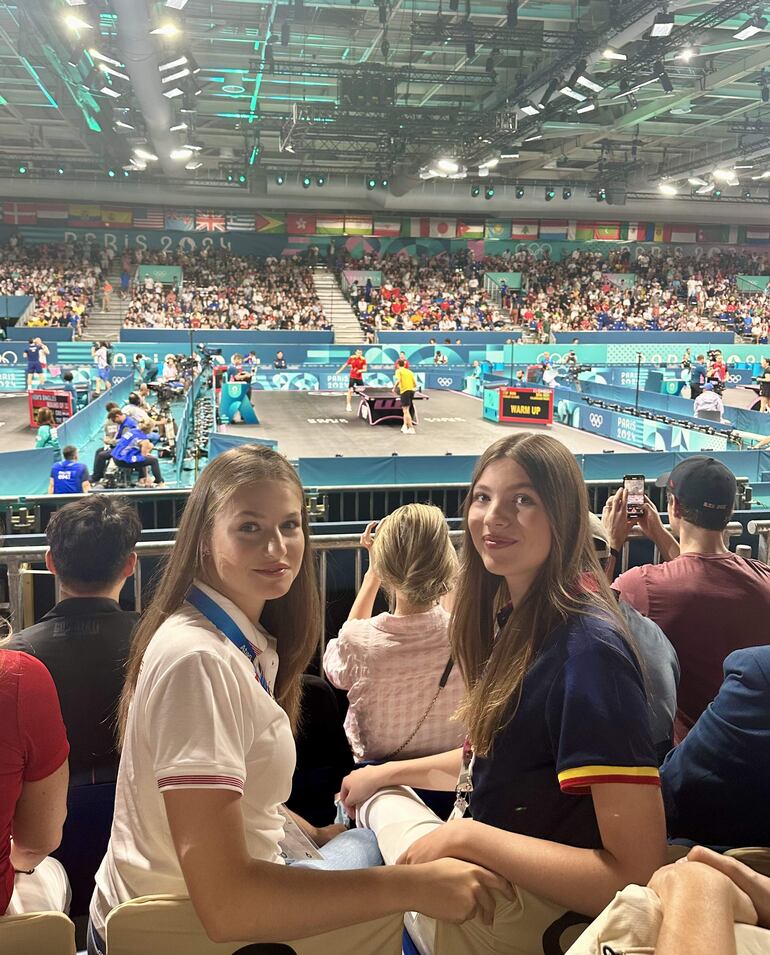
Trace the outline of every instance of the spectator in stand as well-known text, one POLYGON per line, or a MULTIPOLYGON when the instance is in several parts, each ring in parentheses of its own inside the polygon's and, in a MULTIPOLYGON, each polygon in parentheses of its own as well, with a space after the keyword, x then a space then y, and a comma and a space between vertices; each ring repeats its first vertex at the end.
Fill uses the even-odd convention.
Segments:
MULTIPOLYGON (((767 634, 761 623, 770 617, 770 567, 758 561, 737 556, 725 546, 724 533, 733 511, 737 489, 734 476, 722 463, 706 456, 693 456, 660 478, 657 485, 668 489, 669 530, 663 525, 654 504, 646 499, 643 516, 637 521, 642 532, 658 547, 663 563, 632 568, 615 579, 613 587, 623 599, 660 626, 678 653, 681 668, 675 741, 682 740, 720 690, 724 660, 733 650, 767 644, 767 634)), ((634 522, 627 519, 625 490, 620 491, 609 499, 602 515, 613 551, 619 553, 634 522)))
POLYGON ((448 633, 450 613, 443 605, 454 586, 458 561, 449 537, 445 515, 434 505, 407 504, 379 522, 370 522, 360 540, 369 554, 369 566, 348 617, 336 640, 328 642, 323 662, 325 673, 333 685, 348 692, 349 710, 344 724, 355 759, 361 763, 435 754, 462 745, 465 729, 452 719, 463 694, 462 677, 451 661, 448 633), (388 593, 390 611, 373 616, 374 604, 381 587, 388 593), (410 678, 397 695, 392 690, 408 672, 410 678))
POLYGON ((693 410, 696 417, 712 417, 708 414, 703 414, 703 412, 709 412, 719 414, 719 420, 722 421, 724 416, 724 404, 722 398, 717 394, 711 381, 707 381, 703 386, 703 389, 694 402, 693 410))
POLYGON ((78 461, 78 452, 76 446, 68 445, 62 451, 63 459, 52 466, 48 490, 48 494, 69 494, 88 493, 91 487, 88 469, 84 464, 78 461))
POLYGON ((111 297, 114 289, 108 278, 105 278, 102 288, 102 312, 105 313, 109 311, 111 307, 111 297))
POLYGON ((35 448, 51 448, 57 451, 59 450, 55 418, 53 412, 50 408, 44 407, 38 409, 36 416, 37 432, 35 448))
POLYGON ((273 364, 275 369, 287 369, 287 364, 284 355, 282 351, 277 351, 273 364))
POLYGON ((767 770, 770 763, 770 646, 758 646, 735 651, 725 659, 724 680, 715 698, 701 715, 684 740, 668 754, 661 767, 661 779, 669 837, 722 847, 770 846, 770 774, 767 770))
MULTIPOLYGON (((49 856, 60 844, 66 812, 69 749, 54 682, 43 664, 24 653, 4 649, 0 654, 0 916, 45 911, 69 911, 69 886, 66 874, 61 864, 49 856)), ((0 917, 0 937, 3 931, 0 917)))
POLYGON ((437 349, 434 355, 434 365, 445 365, 448 363, 447 356, 437 349))

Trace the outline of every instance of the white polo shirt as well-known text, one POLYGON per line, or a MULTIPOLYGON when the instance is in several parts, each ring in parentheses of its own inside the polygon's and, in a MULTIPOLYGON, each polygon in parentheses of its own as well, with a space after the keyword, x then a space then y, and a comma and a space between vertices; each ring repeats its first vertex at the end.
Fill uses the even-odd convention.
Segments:
MULTIPOLYGON (((280 863, 279 844, 285 834, 279 806, 289 798, 297 755, 288 716, 259 683, 252 663, 199 612, 186 603, 160 627, 147 648, 130 712, 117 781, 115 811, 108 850, 97 874, 90 915, 99 934, 103 936, 106 916, 114 906, 131 899, 157 893, 188 894, 170 833, 162 793, 177 788, 231 789, 242 794, 241 805, 248 851, 253 858, 280 863)), ((275 640, 252 624, 232 602, 197 580, 196 585, 228 612, 258 652, 260 665, 271 687, 275 685, 278 666, 275 640)))

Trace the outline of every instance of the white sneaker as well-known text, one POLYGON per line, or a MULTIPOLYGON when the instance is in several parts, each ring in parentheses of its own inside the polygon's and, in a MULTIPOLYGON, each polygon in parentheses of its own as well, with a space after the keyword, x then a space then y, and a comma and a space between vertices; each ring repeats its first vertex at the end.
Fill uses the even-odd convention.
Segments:
POLYGON ((408 429, 409 430, 405 424, 404 424, 401 429, 401 432, 404 433, 408 433, 408 429))
POLYGON ((352 413, 352 407, 349 403, 347 406, 346 404, 346 411, 350 413, 351 411, 352 413))
POLYGON ((406 433, 411 434, 415 434, 416 432, 414 428, 408 428, 406 433))

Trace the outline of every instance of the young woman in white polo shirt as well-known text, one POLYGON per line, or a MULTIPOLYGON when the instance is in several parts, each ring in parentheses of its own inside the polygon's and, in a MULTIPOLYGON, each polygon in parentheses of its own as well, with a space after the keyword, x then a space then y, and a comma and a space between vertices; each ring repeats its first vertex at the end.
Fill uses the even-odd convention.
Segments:
MULTIPOLYGON (((283 865, 284 818, 281 807, 289 795, 296 754, 292 734, 299 714, 302 673, 317 647, 322 618, 303 491, 295 471, 282 455, 261 446, 244 446, 224 453, 207 466, 191 492, 168 563, 153 601, 135 633, 119 715, 122 750, 110 847, 99 870, 90 912, 89 953, 104 953, 105 920, 112 907, 132 898, 155 893, 188 894, 208 935, 215 940, 283 941, 340 928, 409 909, 456 921, 480 913, 491 918, 493 890, 508 891, 506 882, 478 867, 453 861, 396 869, 381 867, 352 871, 317 871, 283 865)), ((362 833, 344 833, 323 847, 327 868, 351 868, 372 858, 356 844, 362 833)), ((330 833, 315 833, 323 843, 330 833)))

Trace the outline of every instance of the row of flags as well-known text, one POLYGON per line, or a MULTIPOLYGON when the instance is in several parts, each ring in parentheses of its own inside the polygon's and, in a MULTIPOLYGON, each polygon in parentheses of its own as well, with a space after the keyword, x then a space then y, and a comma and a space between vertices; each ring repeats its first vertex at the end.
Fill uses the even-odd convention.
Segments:
POLYGON ((149 206, 124 206, 80 203, 2 201, 2 223, 8 225, 58 224, 82 228, 126 228, 215 233, 235 232, 276 233, 301 236, 364 236, 479 240, 486 239, 557 241, 616 241, 685 244, 708 243, 737 244, 770 244, 770 226, 705 225, 640 222, 440 217, 421 216, 388 218, 364 214, 230 212, 208 209, 149 206))

